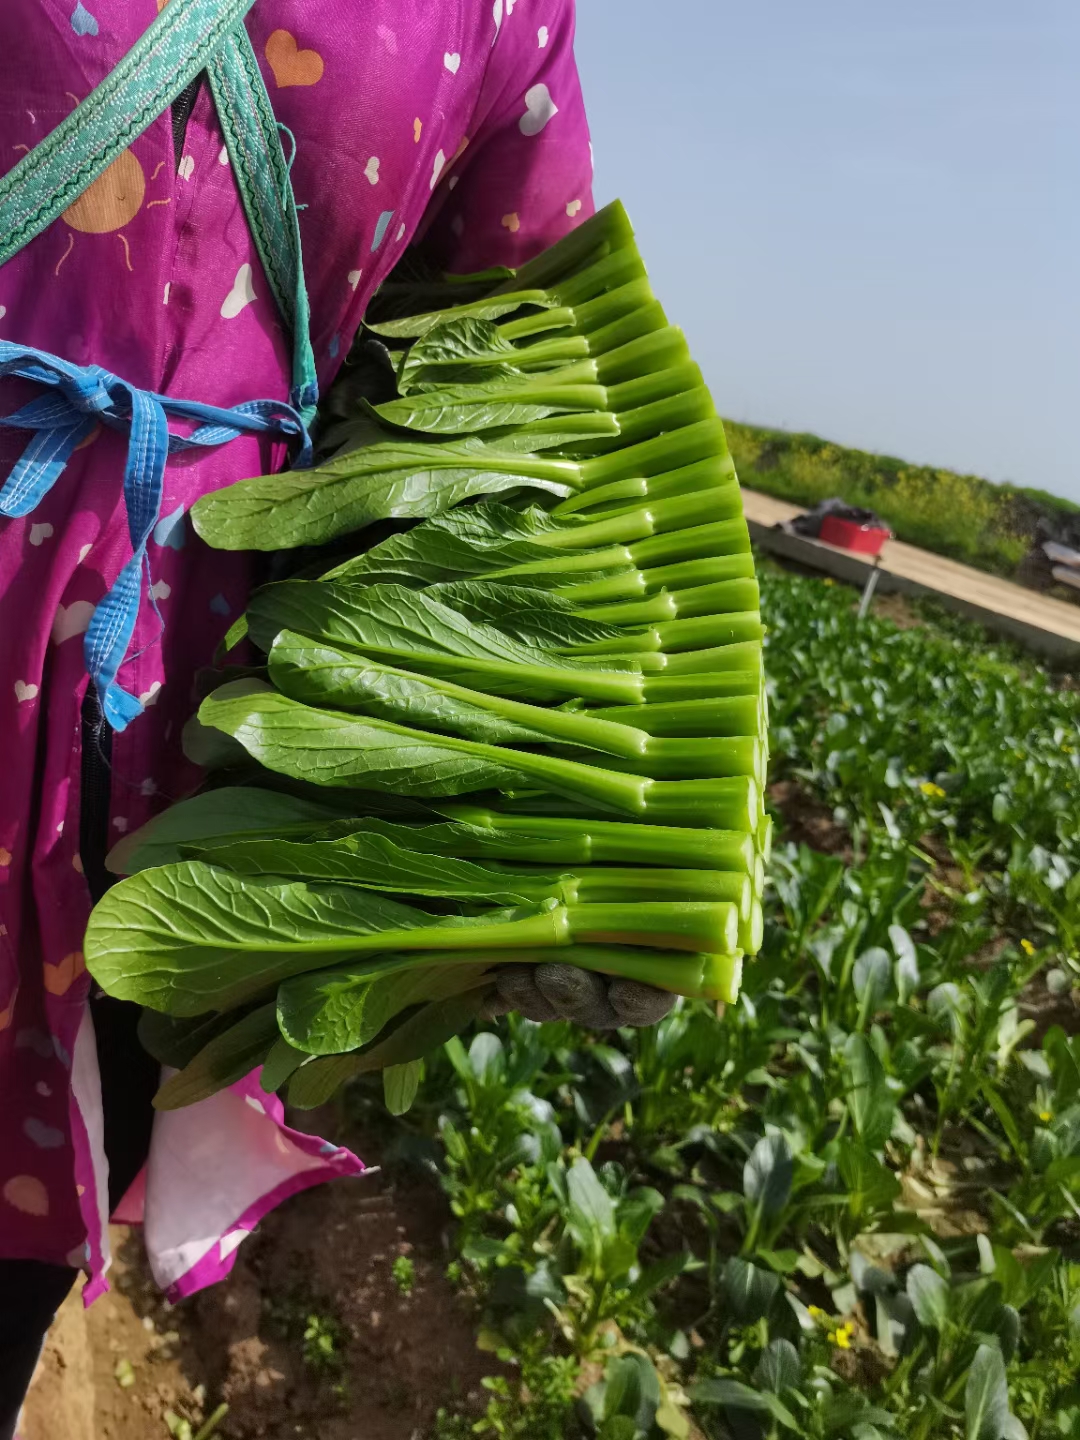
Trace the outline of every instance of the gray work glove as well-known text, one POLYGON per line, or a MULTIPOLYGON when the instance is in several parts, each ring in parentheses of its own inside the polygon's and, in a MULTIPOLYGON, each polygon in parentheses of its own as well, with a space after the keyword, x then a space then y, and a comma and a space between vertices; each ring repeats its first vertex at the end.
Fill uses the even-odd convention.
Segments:
POLYGON ((585 1028, 608 1029, 624 1026, 644 1027, 654 1024, 668 1014, 675 1001, 675 995, 635 981, 608 977, 569 964, 543 963, 506 965, 494 972, 495 992, 484 1008, 485 1018, 491 1018, 516 1010, 528 1019, 539 1022, 565 1019, 585 1028))

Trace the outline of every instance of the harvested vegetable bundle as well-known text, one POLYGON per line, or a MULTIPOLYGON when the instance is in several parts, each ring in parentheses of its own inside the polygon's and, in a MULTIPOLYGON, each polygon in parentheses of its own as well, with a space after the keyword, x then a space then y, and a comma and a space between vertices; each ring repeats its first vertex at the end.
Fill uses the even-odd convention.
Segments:
MULTIPOLYGON (((384 1068, 407 1093, 411 1066, 479 1014, 497 965, 557 959, 690 996, 734 1000, 743 956, 758 950, 768 829, 762 797, 768 751, 758 594, 737 481, 713 404, 682 339, 653 297, 624 212, 613 205, 522 270, 470 278, 466 303, 369 324, 387 345, 397 393, 373 398, 348 370, 330 401, 323 462, 314 469, 250 479, 200 501, 192 513, 199 534, 217 548, 282 550, 349 540, 352 548, 258 592, 230 644, 246 633, 265 661, 207 695, 185 737, 189 753, 212 770, 212 788, 174 807, 114 850, 110 866, 128 877, 94 909, 86 944, 87 965, 106 992, 144 1005, 143 1043, 176 1073, 158 1095, 159 1106, 186 1105, 262 1066, 262 1084, 300 1104, 318 1104, 351 1075, 384 1068), (372 543, 363 532, 378 521, 414 523, 372 543)), ((399 311, 417 308, 390 286, 380 299, 399 311)))

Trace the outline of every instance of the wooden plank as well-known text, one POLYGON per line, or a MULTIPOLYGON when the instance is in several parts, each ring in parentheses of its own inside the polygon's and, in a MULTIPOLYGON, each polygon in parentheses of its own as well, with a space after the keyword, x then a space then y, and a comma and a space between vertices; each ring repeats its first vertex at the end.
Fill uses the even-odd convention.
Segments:
MULTIPOLYGON (((1080 608, 929 552, 894 540, 887 542, 881 560, 878 590, 930 596, 961 614, 1036 651, 1059 658, 1080 658, 1080 608)), ((744 509, 754 543, 769 551, 862 587, 873 568, 873 560, 820 542, 772 528, 804 512, 800 507, 751 490, 743 490, 744 509)))

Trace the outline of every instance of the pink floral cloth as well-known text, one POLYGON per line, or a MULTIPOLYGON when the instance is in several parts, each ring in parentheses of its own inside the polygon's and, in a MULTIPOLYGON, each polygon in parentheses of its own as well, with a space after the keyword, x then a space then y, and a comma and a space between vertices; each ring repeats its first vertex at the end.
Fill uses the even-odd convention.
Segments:
MULTIPOLYGON (((315 354, 324 390, 347 352, 370 297, 409 244, 419 238, 442 265, 461 271, 524 261, 592 213, 590 145, 573 55, 573 0, 258 0, 246 21, 278 118, 295 136, 294 186, 301 215, 315 354)), ((40 506, 25 519, 0 519, 0 1256, 82 1266, 91 1274, 90 1297, 105 1283, 107 1191, 97 1059, 81 945, 90 902, 78 853, 84 634, 93 610, 131 554, 121 493, 126 438, 106 429, 90 437, 40 506)), ((189 119, 178 164, 170 114, 156 121, 66 214, 0 270, 0 338, 38 347, 80 364, 97 363, 140 387, 221 406, 288 395, 291 352, 244 219, 213 105, 202 86, 189 119)), ((168 463, 161 516, 149 548, 154 609, 145 594, 133 646, 118 678, 147 708, 114 743, 110 834, 117 839, 198 783, 180 750, 180 730, 192 707, 192 678, 244 606, 249 583, 246 560, 207 549, 185 519, 197 496, 284 463, 282 445, 245 436, 215 451, 183 454, 168 463)), ((144 1187, 147 1242, 158 1281, 179 1296, 226 1274, 241 1239, 279 1199, 322 1180, 363 1170, 357 1157, 285 1127, 280 1104, 250 1080, 188 1111, 158 1117, 144 1187)), ((99 83, 153 19, 165 0, 1 0, 0 51, 7 59, 0 101, 0 172, 9 169, 99 83)), ((25 382, 0 381, 0 414, 10 413, 34 393, 25 382)), ((0 484, 27 436, 0 427, 0 484)))

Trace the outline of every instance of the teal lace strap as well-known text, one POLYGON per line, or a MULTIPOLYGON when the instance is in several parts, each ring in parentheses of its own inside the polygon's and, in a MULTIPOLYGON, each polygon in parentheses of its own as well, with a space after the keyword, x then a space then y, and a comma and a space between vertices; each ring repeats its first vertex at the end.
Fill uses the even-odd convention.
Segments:
POLYGON ((0 180, 0 265, 5 263, 65 211, 172 102, 217 52, 225 36, 241 22, 255 0, 171 0, 135 45, 88 97, 0 180))
POLYGON ((207 67, 210 84, 250 228, 278 307, 295 340, 291 404, 310 422, 318 397, 314 360, 310 339, 310 311, 304 276, 297 211, 290 176, 272 106, 246 29, 240 24, 227 37, 207 67))
POLYGON ((292 403, 308 421, 313 416, 318 394, 309 330, 309 305, 304 278, 296 207, 278 126, 243 20, 255 0, 170 0, 134 47, 76 109, 0 180, 0 266, 56 220, 174 100, 198 73, 207 70, 244 207, 259 255, 294 343, 292 403))

